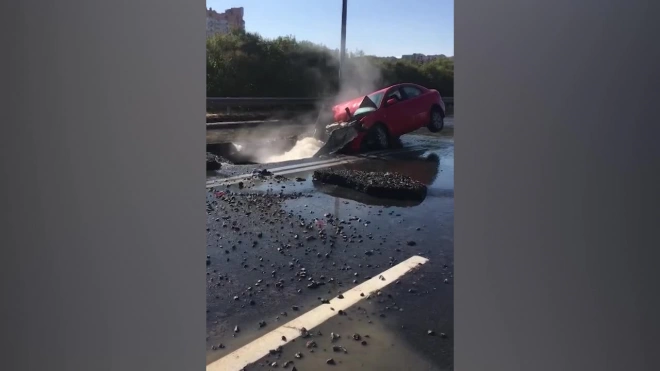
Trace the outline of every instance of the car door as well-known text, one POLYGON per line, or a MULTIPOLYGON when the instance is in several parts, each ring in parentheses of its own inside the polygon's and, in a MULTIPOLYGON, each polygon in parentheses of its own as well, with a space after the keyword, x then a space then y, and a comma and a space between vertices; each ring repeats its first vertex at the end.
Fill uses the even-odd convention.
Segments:
POLYGON ((428 108, 424 98, 424 92, 420 88, 413 85, 403 85, 401 90, 405 97, 404 97, 408 102, 409 111, 412 116, 411 121, 411 126, 410 131, 414 131, 421 127, 426 126, 427 122, 426 122, 428 108))
POLYGON ((414 107, 411 106, 411 101, 406 98, 400 87, 395 87, 387 92, 383 101, 383 109, 384 111, 383 118, 389 129, 391 135, 397 137, 411 131, 415 124, 413 120, 415 115, 414 107), (397 101, 390 105, 388 103, 393 97, 397 101))

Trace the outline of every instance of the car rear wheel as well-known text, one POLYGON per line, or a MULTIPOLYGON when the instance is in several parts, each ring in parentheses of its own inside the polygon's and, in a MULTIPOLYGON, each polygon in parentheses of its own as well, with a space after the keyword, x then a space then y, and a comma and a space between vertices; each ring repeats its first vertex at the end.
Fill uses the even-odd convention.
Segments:
POLYGON ((389 135, 385 126, 381 124, 378 124, 369 129, 362 143, 362 151, 371 151, 382 150, 386 149, 390 147, 390 140, 389 135))
POLYGON ((443 129, 444 125, 444 115, 441 109, 435 106, 431 111, 430 116, 430 121, 428 125, 428 130, 434 133, 439 132, 443 129))

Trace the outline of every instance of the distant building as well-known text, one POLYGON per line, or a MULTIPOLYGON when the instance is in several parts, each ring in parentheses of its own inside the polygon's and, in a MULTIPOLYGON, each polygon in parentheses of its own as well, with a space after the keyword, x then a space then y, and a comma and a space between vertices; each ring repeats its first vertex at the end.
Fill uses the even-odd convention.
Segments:
POLYGON ((438 55, 427 55, 416 53, 409 55, 402 55, 401 59, 406 60, 412 61, 418 63, 427 63, 442 58, 446 58, 446 56, 442 54, 438 55))
POLYGON ((217 12, 211 8, 207 9, 206 20, 206 29, 207 37, 217 34, 225 34, 229 32, 233 29, 245 30, 244 14, 244 10, 243 6, 238 8, 231 8, 222 13, 217 12))

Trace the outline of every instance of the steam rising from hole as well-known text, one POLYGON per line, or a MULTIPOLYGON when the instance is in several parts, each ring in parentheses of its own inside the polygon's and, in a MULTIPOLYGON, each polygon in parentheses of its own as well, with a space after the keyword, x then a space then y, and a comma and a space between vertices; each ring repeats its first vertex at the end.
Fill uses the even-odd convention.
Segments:
MULTIPOLYGON (((248 129, 237 133, 233 147, 234 151, 242 158, 249 158, 249 162, 268 163, 298 160, 312 157, 325 144, 310 136, 302 137, 312 133, 317 122, 321 125, 333 123, 332 105, 357 98, 383 88, 384 80, 379 66, 368 57, 347 58, 341 78, 338 91, 333 88, 330 81, 318 81, 321 88, 317 95, 329 98, 318 102, 314 110, 287 120, 308 127, 306 131, 294 134, 300 138, 291 149, 285 151, 285 147, 272 143, 264 143, 263 138, 283 138, 277 127, 268 128, 248 129), (333 91, 332 97, 327 97, 326 92, 333 91)), ((326 68, 338 67, 338 53, 326 50, 332 57, 329 64, 326 68)), ((318 70, 311 68, 306 71, 322 78, 323 74, 318 70)), ((274 118, 278 113, 274 113, 274 118)))
MULTIPOLYGON (((331 102, 334 104, 354 99, 380 89, 383 82, 382 76, 380 68, 367 57, 347 58, 340 83, 340 89, 333 96, 331 102)), ((268 163, 288 161, 303 159, 312 157, 325 144, 311 137, 304 137, 296 142, 292 148, 284 153, 275 155, 268 151, 254 154, 260 163, 268 163)), ((315 112, 297 117, 296 121, 309 123, 311 129, 316 121, 320 118, 322 124, 328 124, 332 123, 331 106, 326 106, 328 101, 317 106, 315 112)), ((339 63, 336 59, 334 63, 339 63)))
POLYGON ((259 159, 261 163, 267 163, 289 161, 303 159, 312 157, 322 146, 323 142, 319 141, 312 137, 307 137, 299 140, 296 143, 290 150, 282 154, 267 156, 259 159))

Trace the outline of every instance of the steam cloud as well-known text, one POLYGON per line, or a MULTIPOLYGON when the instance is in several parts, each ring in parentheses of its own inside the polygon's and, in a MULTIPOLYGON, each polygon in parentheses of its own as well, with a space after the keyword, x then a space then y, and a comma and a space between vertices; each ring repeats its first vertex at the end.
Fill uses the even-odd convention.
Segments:
POLYGON ((333 103, 338 103, 359 97, 359 96, 368 94, 381 88, 382 75, 380 68, 373 63, 368 57, 355 57, 353 58, 347 58, 341 78, 339 92, 335 95, 333 103))
MULTIPOLYGON (((339 90, 327 101, 318 103, 315 111, 295 117, 292 121, 306 124, 309 128, 308 132, 300 134, 297 143, 290 149, 283 152, 282 148, 276 148, 269 146, 262 146, 250 149, 252 157, 259 163, 265 163, 296 160, 311 157, 324 144, 311 137, 317 118, 323 123, 331 124, 332 120, 331 106, 365 95, 382 88, 382 72, 379 67, 372 62, 369 57, 355 57, 349 58, 347 55, 339 84, 339 90)), ((260 132, 259 138, 255 138, 255 133, 251 132, 238 140, 242 142, 276 137, 278 132, 260 132)), ((338 72, 339 62, 339 57, 332 52, 330 60, 338 72)), ((317 67, 304 72, 317 76, 321 80, 323 75, 317 67)), ((326 92, 330 90, 331 81, 320 81, 320 86, 324 87, 326 92)))
POLYGON ((295 160, 299 159, 308 158, 314 155, 321 147, 324 144, 312 137, 306 137, 297 141, 295 145, 291 149, 284 153, 280 155, 275 155, 268 157, 264 160, 260 161, 266 163, 279 162, 295 160))

